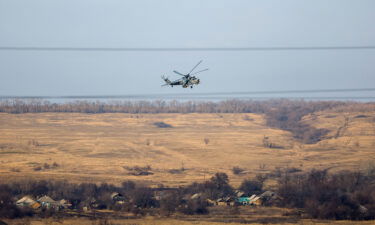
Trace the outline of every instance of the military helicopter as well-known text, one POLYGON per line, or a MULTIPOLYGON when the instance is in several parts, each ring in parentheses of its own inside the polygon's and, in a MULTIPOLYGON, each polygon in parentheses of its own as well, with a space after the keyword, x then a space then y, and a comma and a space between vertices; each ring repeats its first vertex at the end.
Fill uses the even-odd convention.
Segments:
POLYGON ((173 72, 183 77, 179 79, 174 81, 170 81, 169 78, 162 76, 162 78, 165 82, 165 84, 161 86, 168 86, 168 85, 172 87, 175 85, 182 85, 183 88, 186 88, 190 86, 190 88, 193 88, 193 85, 197 85, 200 83, 200 79, 199 79, 193 75, 209 70, 207 69, 205 69, 192 73, 198 66, 204 60, 202 60, 198 62, 188 74, 183 74, 175 70, 173 72))

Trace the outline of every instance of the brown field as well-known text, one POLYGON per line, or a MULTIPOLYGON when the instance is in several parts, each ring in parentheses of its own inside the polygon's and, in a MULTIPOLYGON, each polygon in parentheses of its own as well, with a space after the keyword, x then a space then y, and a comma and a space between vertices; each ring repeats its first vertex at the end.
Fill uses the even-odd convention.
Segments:
POLYGON ((0 180, 5 181, 28 178, 47 179, 63 179, 73 182, 106 182, 118 184, 125 180, 133 180, 155 185, 160 184, 176 186, 207 179, 217 172, 226 172, 229 176, 232 184, 236 186, 245 178, 252 177, 256 174, 269 172, 279 168, 294 167, 305 171, 315 168, 329 168, 333 170, 356 169, 365 169, 366 165, 375 160, 375 112, 357 113, 353 112, 349 113, 320 112, 304 117, 303 121, 313 126, 331 130, 324 141, 308 145, 296 141, 289 132, 268 127, 262 114, 195 114, 131 114, 115 113, 95 114, 73 113, 56 113, 0 114, 0 180), (130 175, 124 167, 142 166, 151 165, 153 175, 143 176, 130 175), (231 172, 234 165, 245 169, 243 174, 235 175, 231 172), (269 136, 268 140, 278 148, 268 148, 263 145, 264 136, 269 136), (171 124, 172 128, 160 128, 154 125, 155 121, 171 124), (180 169, 184 167, 185 171, 175 174, 170 172, 171 169, 180 169), (44 163, 50 165, 49 169, 43 168, 44 163), (34 169, 41 166, 40 170, 34 169), (58 165, 53 167, 54 162, 58 165))

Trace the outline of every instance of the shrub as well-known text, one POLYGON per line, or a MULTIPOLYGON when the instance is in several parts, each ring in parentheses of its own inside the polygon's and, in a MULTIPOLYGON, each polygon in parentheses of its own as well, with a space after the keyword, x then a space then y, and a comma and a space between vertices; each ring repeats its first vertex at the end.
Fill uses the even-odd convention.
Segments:
POLYGON ((184 205, 178 209, 181 212, 188 215, 199 214, 208 214, 209 212, 207 206, 208 206, 207 202, 203 200, 200 198, 196 199, 192 199, 188 201, 186 205, 184 205))
POLYGON ((238 175, 240 174, 245 170, 237 166, 233 167, 232 170, 233 174, 238 175))
POLYGON ((287 174, 280 180, 278 193, 283 199, 282 204, 285 206, 304 208, 309 215, 314 218, 329 219, 348 219, 352 220, 365 219, 371 219, 375 218, 374 214, 375 204, 375 191, 369 191, 374 188, 373 183, 375 179, 365 176, 358 172, 343 172, 329 176, 325 170, 314 170, 309 173, 304 175, 296 175, 292 176, 287 174))
POLYGON ((182 200, 182 196, 181 196, 176 192, 172 192, 160 200, 160 209, 162 214, 164 214, 168 215, 175 212, 177 209, 180 204, 181 206, 182 200))
POLYGON ((253 194, 260 194, 262 191, 263 186, 263 182, 257 180, 253 180, 247 179, 243 181, 240 186, 239 189, 245 193, 245 194, 249 196, 253 194))
POLYGON ((173 126, 164 122, 155 122, 154 125, 159 128, 170 128, 173 126))
POLYGON ((150 171, 152 170, 151 166, 148 165, 143 167, 138 166, 130 167, 124 166, 123 168, 129 171, 129 174, 135 176, 145 176, 154 174, 150 171))
POLYGON ((34 171, 38 171, 42 170, 42 167, 40 166, 35 167, 33 169, 34 171))
POLYGON ((132 198, 133 198, 133 202, 136 207, 143 208, 157 207, 158 206, 158 202, 153 198, 153 193, 152 189, 148 188, 139 188, 134 190, 132 198))

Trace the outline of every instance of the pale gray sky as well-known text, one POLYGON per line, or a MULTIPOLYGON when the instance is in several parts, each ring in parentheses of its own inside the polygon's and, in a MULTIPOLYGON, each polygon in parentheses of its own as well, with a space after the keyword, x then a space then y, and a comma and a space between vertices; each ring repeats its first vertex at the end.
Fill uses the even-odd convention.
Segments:
MULTIPOLYGON (((211 0, 37 0, 0 0, 0 46, 79 47, 258 47, 281 46, 336 46, 375 45, 375 1, 370 0, 211 0)), ((256 91, 302 89, 353 88, 375 87, 375 50, 341 50, 336 51, 242 52, 64 52, 0 51, 0 95, 93 95, 206 92, 227 91, 256 91), (159 87, 162 83, 160 76, 164 74, 172 78, 179 78, 171 72, 175 69, 186 73, 200 59, 204 60, 200 68, 211 68, 200 76, 202 84, 192 90, 177 88, 159 87)))

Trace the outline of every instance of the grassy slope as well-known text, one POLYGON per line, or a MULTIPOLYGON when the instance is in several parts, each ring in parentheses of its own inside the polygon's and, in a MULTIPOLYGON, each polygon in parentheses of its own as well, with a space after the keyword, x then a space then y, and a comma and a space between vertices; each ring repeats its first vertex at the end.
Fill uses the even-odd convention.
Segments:
POLYGON ((206 179, 218 171, 228 173, 233 184, 237 185, 242 179, 252 176, 256 173, 270 171, 278 167, 296 167, 305 170, 313 168, 356 169, 361 167, 367 160, 375 160, 374 148, 375 144, 375 112, 363 113, 343 113, 324 112, 304 117, 303 121, 318 128, 327 128, 332 131, 327 135, 333 138, 310 145, 303 145, 292 139, 289 132, 267 127, 263 116, 258 114, 108 114, 52 113, 24 114, 0 114, 0 175, 2 180, 25 178, 45 178, 64 179, 80 182, 105 182, 119 183, 126 179, 141 180, 154 184, 178 185, 206 179), (131 176, 122 166, 142 166, 149 165, 153 168, 154 176, 131 176), (263 138, 266 134, 271 142, 284 147, 284 149, 272 149, 263 147, 263 138), (45 163, 51 164, 54 162, 60 164, 58 168, 38 171, 32 169, 45 163), (232 174, 231 169, 234 165, 246 169, 248 173, 238 176, 232 174), (157 128, 152 123, 161 121, 172 125, 174 128, 157 128), (178 169, 182 166, 188 170, 181 174, 169 174, 168 169, 178 169), (209 138, 209 143, 205 145, 204 138, 209 138), (259 169, 262 164, 266 165, 264 169, 259 169), (367 117, 356 117, 361 114, 367 117))

